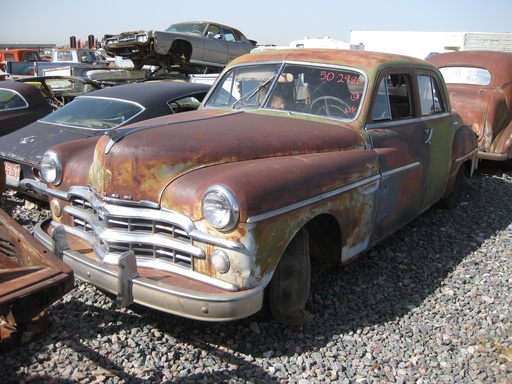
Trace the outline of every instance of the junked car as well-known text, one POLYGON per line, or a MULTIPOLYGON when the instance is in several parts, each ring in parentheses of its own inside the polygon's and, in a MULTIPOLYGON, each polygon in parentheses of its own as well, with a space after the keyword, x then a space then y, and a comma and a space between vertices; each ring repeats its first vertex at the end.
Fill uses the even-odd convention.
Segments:
POLYGON ((289 325, 303 325, 313 318, 309 310, 311 263, 346 263, 372 247, 434 205, 454 207, 460 199, 465 177, 474 171, 477 161, 476 134, 452 111, 443 78, 435 66, 423 60, 382 53, 321 49, 270 50, 242 56, 230 63, 217 80, 198 111, 148 120, 110 131, 95 143, 75 142, 51 148, 41 159, 41 172, 48 185, 52 218, 38 223, 34 235, 48 247, 54 247, 80 278, 116 295, 118 305, 140 304, 189 318, 211 321, 233 320, 249 316, 261 309, 266 295, 274 319, 289 325), (66 239, 52 235, 59 228, 66 230, 66 239))
POLYGON ((7 134, 29 124, 59 108, 71 101, 77 96, 101 88, 97 83, 87 79, 75 77, 29 77, 21 79, 5 81, 0 83, 0 136, 7 134))
POLYGON ((16 80, 16 81, 30 84, 38 89, 55 111, 68 103, 78 96, 103 88, 96 82, 86 78, 74 76, 34 76, 36 77, 21 78, 16 80))
POLYGON ((164 82, 148 82, 125 84, 98 90, 78 97, 71 103, 35 122, 2 137, 0 144, 0 157, 4 159, 8 188, 40 200, 47 201, 47 196, 40 193, 42 185, 38 164, 45 152, 53 145, 89 137, 96 141, 108 129, 115 129, 131 123, 159 116, 189 111, 197 108, 211 86, 207 84, 163 81, 164 82))
POLYGON ((107 35, 104 39, 104 50, 111 56, 119 56, 128 58, 132 61, 135 69, 140 69, 145 65, 168 69, 173 69, 189 73, 203 73, 207 71, 219 72, 228 63, 235 58, 249 52, 254 48, 256 43, 250 40, 239 30, 222 24, 204 21, 195 21, 172 24, 165 31, 147 30, 124 32, 118 35, 107 35))
POLYGON ((443 53, 429 57, 428 60, 439 68, 446 82, 453 109, 463 117, 465 123, 472 127, 478 136, 479 152, 479 159, 498 161, 503 161, 506 169, 512 169, 512 53, 492 51, 461 51, 455 52, 443 53))
MULTIPOLYGON (((8 351, 34 340, 35 338, 49 334, 52 329, 52 325, 45 310, 52 304, 74 288, 74 276, 71 268, 49 251, 25 229, 4 211, 0 209, 0 352, 8 351)), ((0 159, 0 197, 4 191, 5 177, 2 161, 0 159)))
POLYGON ((31 85, 22 83, 15 81, 4 81, 0 83, 0 137, 31 123, 53 111, 52 107, 38 89, 31 85))

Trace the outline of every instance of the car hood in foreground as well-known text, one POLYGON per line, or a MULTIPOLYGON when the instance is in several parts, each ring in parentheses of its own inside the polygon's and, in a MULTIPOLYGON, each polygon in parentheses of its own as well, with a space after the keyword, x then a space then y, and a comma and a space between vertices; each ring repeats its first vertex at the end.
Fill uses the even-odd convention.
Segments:
POLYGON ((96 135, 101 135, 104 131, 76 128, 50 124, 38 121, 2 137, 0 144, 0 156, 9 161, 21 162, 33 165, 37 165, 44 154, 49 148, 55 145, 66 142, 96 135))
POLYGON ((168 183, 180 176, 193 170, 219 164, 285 156, 297 156, 314 153, 341 151, 366 148, 367 144, 362 132, 337 121, 313 119, 303 116, 282 116, 260 112, 247 112, 203 109, 199 111, 154 119, 115 131, 101 138, 96 146, 94 163, 90 173, 91 181, 97 192, 107 196, 128 196, 135 201, 145 200, 158 202, 161 194, 168 183))

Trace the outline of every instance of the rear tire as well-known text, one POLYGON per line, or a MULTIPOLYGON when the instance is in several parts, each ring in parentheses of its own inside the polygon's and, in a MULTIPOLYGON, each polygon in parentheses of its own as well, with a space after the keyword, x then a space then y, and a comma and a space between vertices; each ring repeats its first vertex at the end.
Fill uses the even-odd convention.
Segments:
POLYGON ((461 201, 465 184, 465 179, 466 177, 464 164, 461 164, 457 173, 456 179, 454 184, 452 190, 448 196, 442 199, 439 203, 439 207, 445 209, 454 209, 461 201))
POLYGON ((296 235, 292 240, 281 257, 273 276, 268 286, 269 300, 272 317, 277 321, 284 324, 292 326, 302 326, 308 323, 314 316, 306 309, 310 292, 311 278, 311 267, 309 247, 308 233, 304 227, 296 235))

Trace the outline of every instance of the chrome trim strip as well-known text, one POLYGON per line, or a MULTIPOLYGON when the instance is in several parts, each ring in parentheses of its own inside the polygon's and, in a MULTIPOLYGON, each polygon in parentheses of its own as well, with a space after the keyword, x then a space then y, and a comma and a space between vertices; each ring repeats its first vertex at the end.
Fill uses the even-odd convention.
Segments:
POLYGON ((454 161, 457 163, 461 162, 463 161, 470 157, 475 153, 478 152, 478 148, 475 148, 475 149, 465 155, 461 156, 454 161))
POLYGON ((282 214, 289 212, 296 209, 301 208, 306 206, 334 196, 355 188, 368 184, 380 179, 382 175, 378 174, 348 185, 334 190, 305 200, 300 202, 295 203, 279 209, 254 216, 248 218, 247 223, 253 223, 267 219, 282 214))
POLYGON ((191 255, 192 258, 205 259, 205 252, 201 249, 171 238, 167 238, 163 236, 150 233, 150 234, 139 232, 130 232, 124 233, 120 231, 105 229, 98 225, 93 225, 94 231, 99 238, 103 240, 108 244, 113 243, 123 243, 129 245, 137 243, 148 245, 153 245, 159 247, 167 247, 191 255))
POLYGON ((478 151, 478 158, 481 159, 486 160, 501 161, 505 161, 508 159, 506 153, 491 153, 482 151, 478 151))
MULTIPOLYGON (((128 206, 124 205, 112 204, 106 203, 97 197, 96 193, 84 187, 75 186, 71 188, 65 199, 70 201, 74 195, 90 203, 92 207, 98 211, 102 211, 111 215, 124 218, 128 217, 149 220, 158 220, 181 226, 193 240, 210 244, 238 251, 242 251, 246 249, 243 244, 203 232, 197 229, 191 220, 184 216, 174 212, 164 209, 158 210, 150 208, 135 207, 128 201, 128 206)), ((69 206, 64 208, 66 212, 79 217, 83 220, 92 224, 92 215, 84 216, 84 211, 76 207, 69 206)), ((116 203, 121 203, 117 199, 116 203)))
POLYGON ((387 171, 382 173, 382 178, 387 177, 400 172, 411 169, 411 168, 415 168, 420 166, 420 162, 415 162, 407 165, 396 168, 392 170, 387 171))
MULTIPOLYGON (((178 266, 164 260, 157 259, 153 259, 146 257, 140 256, 136 258, 138 266, 159 269, 168 272, 187 277, 225 290, 232 291, 238 290, 235 285, 199 273, 189 269, 178 266)), ((57 222, 51 220, 51 226, 55 228, 59 226, 64 227, 65 231, 71 235, 79 238, 87 242, 91 245, 98 257, 102 258, 104 263, 112 265, 118 265, 120 254, 118 255, 106 254, 101 248, 97 238, 74 228, 68 226, 64 226, 57 222)), ((39 237, 38 240, 42 241, 46 247, 51 247, 52 246, 50 237, 50 243, 48 244, 39 237)), ((42 226, 39 222, 37 225, 42 226)))
POLYGON ((235 292, 239 291, 238 287, 234 284, 225 281, 219 280, 213 277, 196 272, 192 270, 185 269, 177 267, 163 260, 154 260, 147 258, 142 258, 138 257, 137 260, 138 267, 153 268, 170 272, 195 280, 199 281, 206 284, 231 292, 235 292))
POLYGON ((415 162, 410 164, 396 168, 378 175, 373 176, 323 194, 290 205, 276 210, 248 218, 247 223, 253 223, 273 217, 320 201, 359 187, 371 183, 384 177, 387 177, 393 174, 405 171, 409 169, 418 167, 421 163, 415 162))

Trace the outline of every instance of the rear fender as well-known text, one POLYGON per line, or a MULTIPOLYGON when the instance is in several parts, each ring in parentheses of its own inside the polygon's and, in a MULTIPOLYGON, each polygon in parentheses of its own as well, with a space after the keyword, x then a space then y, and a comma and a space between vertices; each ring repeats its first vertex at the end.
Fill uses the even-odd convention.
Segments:
POLYGON ((452 147, 451 167, 450 169, 449 176, 445 190, 444 197, 448 196, 452 190, 457 177, 457 173, 460 167, 464 164, 468 164, 466 171, 468 176, 472 176, 478 165, 478 154, 477 135, 469 126, 463 125, 456 131, 452 147))

